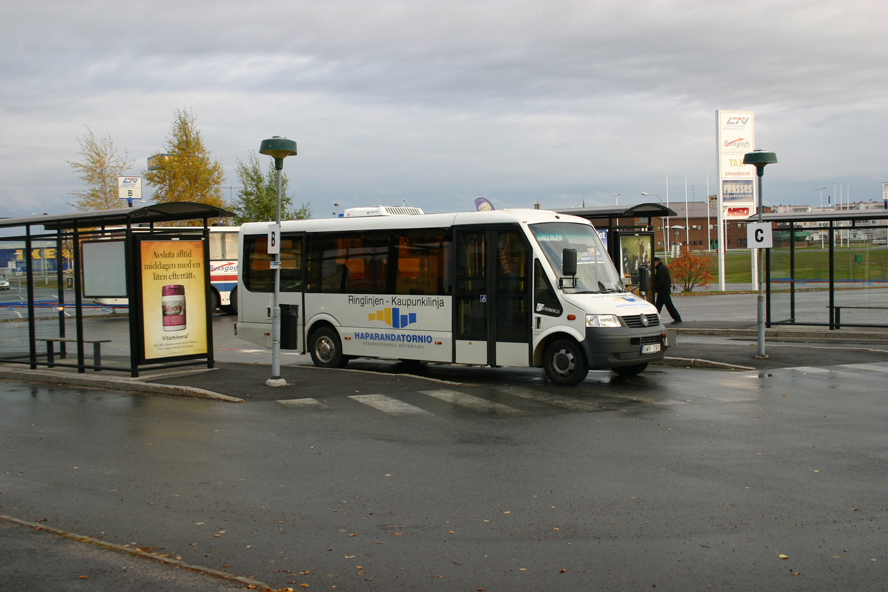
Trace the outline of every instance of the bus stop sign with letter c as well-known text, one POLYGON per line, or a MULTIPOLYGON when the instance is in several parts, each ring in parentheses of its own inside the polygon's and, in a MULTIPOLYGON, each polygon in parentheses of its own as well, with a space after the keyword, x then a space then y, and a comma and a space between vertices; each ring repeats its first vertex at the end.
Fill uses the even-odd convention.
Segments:
POLYGON ((770 223, 749 223, 747 226, 747 247, 756 249, 763 248, 772 248, 773 244, 772 228, 770 223))

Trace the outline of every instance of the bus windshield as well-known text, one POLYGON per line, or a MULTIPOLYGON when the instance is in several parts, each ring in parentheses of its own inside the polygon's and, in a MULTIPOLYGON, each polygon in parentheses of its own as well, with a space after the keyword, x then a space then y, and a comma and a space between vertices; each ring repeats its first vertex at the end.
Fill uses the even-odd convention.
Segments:
POLYGON ((576 287, 570 287, 570 282, 565 282, 564 293, 591 293, 624 292, 620 278, 594 228, 590 225, 559 222, 530 225, 531 232, 556 274, 561 278, 563 249, 576 249, 577 255, 577 277, 576 287))

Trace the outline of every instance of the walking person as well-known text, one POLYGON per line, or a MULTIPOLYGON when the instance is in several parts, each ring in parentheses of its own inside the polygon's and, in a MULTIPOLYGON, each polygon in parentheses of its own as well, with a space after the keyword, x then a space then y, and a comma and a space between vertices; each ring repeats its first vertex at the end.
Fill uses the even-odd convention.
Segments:
POLYGON ((672 318, 672 324, 678 324, 682 323, 681 317, 674 305, 671 298, 671 276, 668 267, 661 262, 660 258, 654 256, 653 260, 654 268, 653 286, 655 294, 655 307, 660 313, 664 305, 672 318))

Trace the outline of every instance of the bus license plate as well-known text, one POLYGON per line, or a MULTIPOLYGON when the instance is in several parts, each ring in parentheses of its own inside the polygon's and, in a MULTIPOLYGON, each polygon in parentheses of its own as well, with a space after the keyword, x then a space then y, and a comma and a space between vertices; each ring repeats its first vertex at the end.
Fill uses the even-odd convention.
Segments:
POLYGON ((649 345, 643 345, 641 351, 642 354, 647 354, 656 353, 660 352, 661 348, 660 344, 651 344, 649 345))

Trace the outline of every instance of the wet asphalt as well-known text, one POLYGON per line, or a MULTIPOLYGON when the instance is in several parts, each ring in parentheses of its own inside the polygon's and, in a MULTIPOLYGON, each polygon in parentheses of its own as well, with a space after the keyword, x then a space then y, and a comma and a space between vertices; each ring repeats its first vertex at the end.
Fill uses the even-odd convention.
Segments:
MULTIPOLYGON (((557 389, 536 369, 494 369, 355 360, 344 370, 316 370, 306 356, 284 355, 285 387, 267 387, 269 353, 228 337, 231 317, 215 317, 217 367, 131 381, 120 373, 97 372, 129 387, 72 385, 57 373, 52 385, 28 384, 25 377, 6 374, 0 399, 0 514, 15 520, 0 520, 0 590, 226 590, 239 588, 369 590, 490 590, 641 589, 882 590, 888 580, 884 485, 888 440, 884 434, 888 344, 880 331, 844 330, 840 338, 824 331, 771 329, 765 358, 756 357, 755 323, 748 318, 699 319, 677 298, 685 318, 667 361, 630 380, 595 371, 577 388, 557 389), (243 403, 148 394, 148 385, 199 389, 241 399, 243 403), (383 396, 424 412, 398 416, 368 406, 367 395, 383 396), (453 404, 453 392, 487 402, 481 409, 453 404), (169 565, 132 555, 152 554, 169 565), (60 534, 93 537, 86 543, 60 534)), ((713 303, 713 315, 733 307, 726 301, 713 303)))

